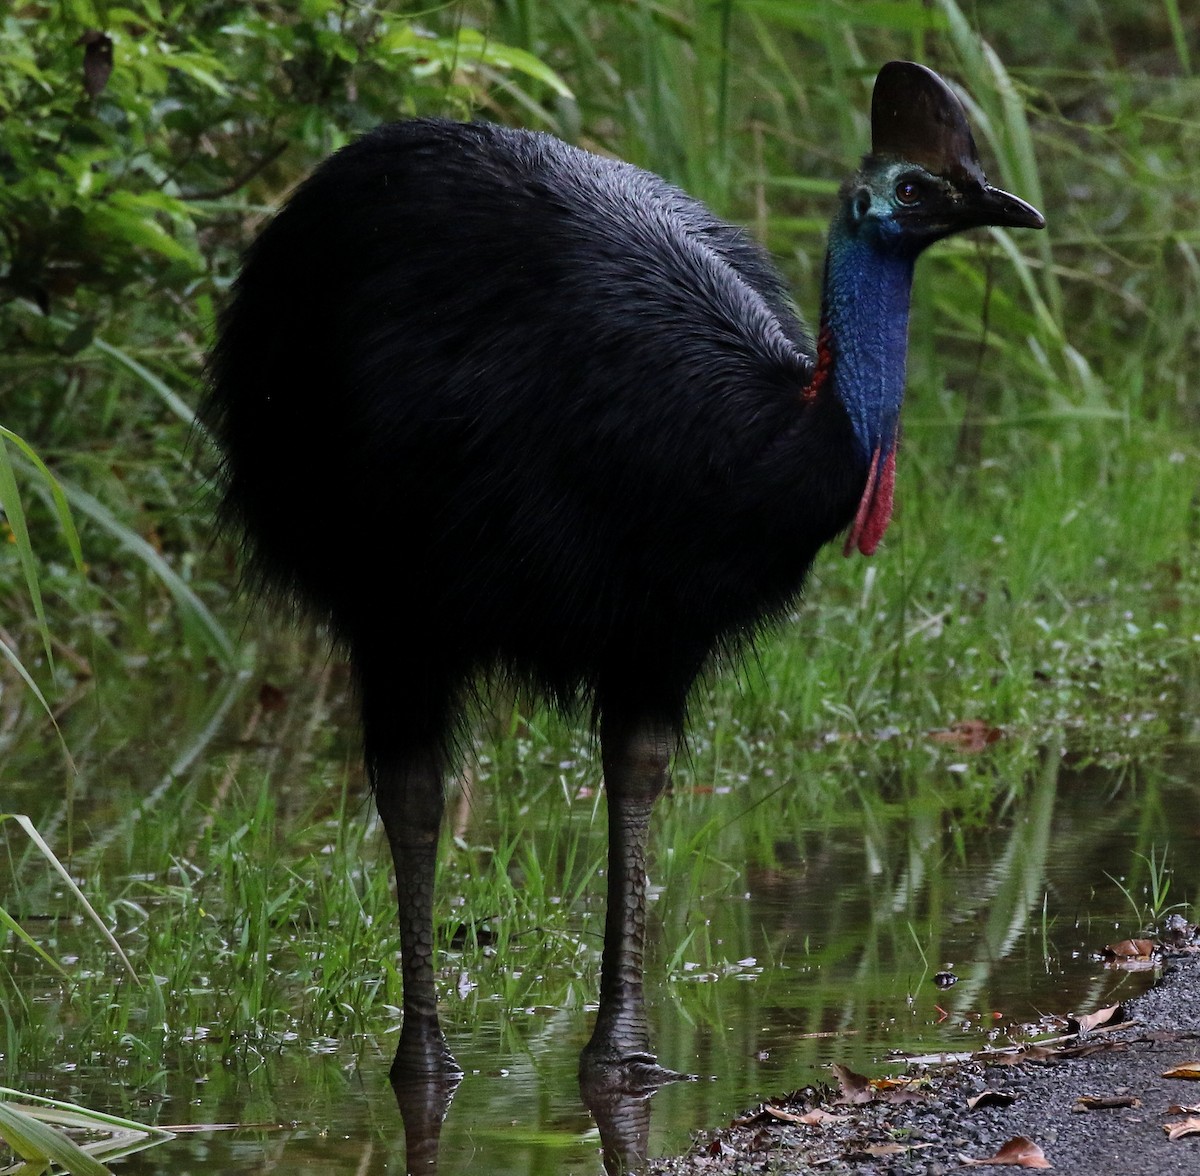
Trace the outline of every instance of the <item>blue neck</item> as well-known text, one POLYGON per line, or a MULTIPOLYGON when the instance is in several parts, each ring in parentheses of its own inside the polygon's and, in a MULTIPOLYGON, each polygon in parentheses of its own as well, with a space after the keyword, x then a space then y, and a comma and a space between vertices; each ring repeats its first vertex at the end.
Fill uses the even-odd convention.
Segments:
POLYGON ((831 377, 834 393, 847 409, 865 463, 878 450, 884 459, 894 446, 905 385, 908 323, 914 257, 894 252, 861 234, 855 234, 839 216, 831 227, 824 282, 822 320, 833 348, 831 377))

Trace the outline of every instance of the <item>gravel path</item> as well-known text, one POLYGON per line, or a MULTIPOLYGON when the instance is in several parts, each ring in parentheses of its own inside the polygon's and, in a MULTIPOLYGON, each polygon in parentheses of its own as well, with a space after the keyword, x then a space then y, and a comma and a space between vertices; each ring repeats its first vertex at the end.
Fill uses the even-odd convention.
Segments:
POLYGON ((1171 1106, 1194 1107, 1192 1114, 1200 1117, 1200 1081, 1163 1077, 1166 1071, 1190 1062, 1200 1071, 1200 948, 1193 946, 1166 957, 1159 984, 1124 1007, 1127 1023, 1101 1028, 1026 1052, 1020 1061, 1001 1065, 973 1059, 928 1070, 910 1068, 912 1076, 924 1074, 930 1081, 894 1090, 859 1089, 856 1097, 868 1101, 846 1103, 845 1091, 803 1092, 744 1115, 735 1126, 706 1135, 683 1157, 652 1162, 650 1172, 661 1175, 779 1173, 928 1174, 965 1170, 963 1159, 993 1157, 1007 1141, 1023 1135, 1041 1148, 1048 1166, 1060 1173, 1125 1176, 1144 1173, 1200 1175, 1200 1133, 1171 1141, 1164 1128, 1188 1118, 1187 1113, 1170 1114, 1171 1106), (1016 1096, 1009 1105, 968 1108, 966 1099, 988 1089, 1016 1096), (1088 1110, 1078 1100, 1084 1096, 1133 1104, 1088 1110), (811 1124, 794 1121, 816 1109, 839 1118, 811 1124))

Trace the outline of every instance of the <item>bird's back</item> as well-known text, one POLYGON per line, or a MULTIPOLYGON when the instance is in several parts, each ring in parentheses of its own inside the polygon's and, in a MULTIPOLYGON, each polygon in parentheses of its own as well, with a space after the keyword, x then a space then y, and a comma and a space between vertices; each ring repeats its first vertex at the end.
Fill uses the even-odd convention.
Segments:
POLYGON ((252 248, 223 322, 206 413, 226 454, 227 513, 248 528, 251 565, 265 582, 315 606, 352 645, 379 641, 390 618, 405 655, 463 677, 494 664, 532 679, 561 702, 637 676, 651 694, 680 696, 714 645, 730 641, 794 594, 816 548, 849 520, 856 470, 810 518, 780 483, 823 459, 794 436, 813 350, 770 263, 748 238, 657 177, 538 134, 421 119, 381 128, 334 156, 303 185, 252 248), (774 456, 785 441, 797 449, 785 462, 774 456))

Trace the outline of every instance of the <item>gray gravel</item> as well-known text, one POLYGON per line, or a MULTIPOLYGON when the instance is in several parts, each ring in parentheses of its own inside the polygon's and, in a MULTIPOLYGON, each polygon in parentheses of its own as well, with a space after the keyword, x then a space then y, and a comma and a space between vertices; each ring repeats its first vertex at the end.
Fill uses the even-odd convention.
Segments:
MULTIPOLYGON (((1194 947, 1167 958, 1158 985, 1126 1005, 1129 1024, 1058 1045, 1053 1056, 1002 1066, 970 1061, 932 1071, 932 1088, 904 1102, 874 1101, 857 1106, 836 1105, 837 1091, 820 1103, 826 1110, 847 1118, 840 1123, 812 1126, 782 1121, 763 1113, 743 1125, 707 1134, 683 1157, 653 1162, 649 1170, 662 1176, 698 1173, 715 1176, 767 1173, 937 1174, 962 1170, 963 1156, 981 1159, 994 1155, 1007 1140, 1024 1134, 1038 1144, 1055 1172, 1101 1176, 1149 1173, 1200 1176, 1200 1134, 1170 1142, 1163 1126, 1183 1117, 1168 1115, 1169 1106, 1200 1104, 1200 1082, 1163 1078, 1164 1071, 1187 1062, 1200 1063, 1200 955, 1194 947), (986 1089, 1008 1091, 1018 1096, 1010 1106, 968 1110, 965 1098, 986 1089), (1139 1106, 1085 1111, 1077 1109, 1077 1098, 1086 1096, 1138 1098, 1139 1106), (889 1156, 867 1150, 890 1144, 912 1148, 889 1156)), ((815 1105, 817 1092, 806 1091, 777 1107, 785 1113, 803 1114, 815 1105)))

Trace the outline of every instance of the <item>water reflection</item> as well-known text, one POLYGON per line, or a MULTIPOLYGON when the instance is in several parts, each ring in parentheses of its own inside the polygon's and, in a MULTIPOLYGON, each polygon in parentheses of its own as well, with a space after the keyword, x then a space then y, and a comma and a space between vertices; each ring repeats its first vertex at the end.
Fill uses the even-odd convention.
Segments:
MULTIPOLYGON (((165 1044, 131 1021, 139 1055, 87 1037, 88 1022, 18 944, 3 944, 4 1006, 20 1039, 35 1012, 51 1026, 32 1053, 3 1057, 8 1084, 161 1123, 239 1123, 259 1126, 182 1136, 149 1158, 129 1157, 123 1172, 258 1173, 267 1160, 301 1176, 401 1170, 497 1176, 614 1172, 684 1146, 693 1130, 720 1125, 756 1100, 824 1078, 830 1060, 876 1072, 894 1049, 920 1052, 976 1046, 1049 1012, 1086 1011, 1149 981, 1104 969, 1091 954, 1141 927, 1121 888, 1143 902, 1151 879, 1145 857, 1168 846, 1176 880, 1171 898, 1200 892, 1200 793, 1194 747, 1113 769, 1076 763, 1048 745, 996 805, 994 781, 980 780, 981 812, 967 815, 945 804, 934 764, 855 776, 839 761, 827 807, 754 776, 723 792, 680 788, 657 819, 647 986, 652 1036, 664 1064, 715 1078, 622 1096, 579 1090, 576 1061, 590 1029, 595 963, 566 979, 539 968, 539 925, 522 928, 503 962, 467 947, 452 968, 471 983, 445 983, 446 1029, 468 1077, 456 1089, 387 1089, 393 1025, 381 1024, 376 1035, 313 1044, 295 1036, 238 1041, 221 1033, 222 1005, 207 1010, 212 1032, 165 1044), (963 980, 946 994, 933 987, 931 974, 949 965, 963 980), (513 975, 524 968, 530 979, 514 990, 513 975)), ((10 748, 4 808, 28 812, 58 846, 73 843, 75 871, 136 903, 159 900, 175 877, 142 879, 167 848, 180 869, 215 876, 201 830, 227 790, 271 796, 279 845, 311 845, 313 819, 342 819, 320 790, 338 796, 354 749, 330 715, 346 690, 336 670, 321 677, 315 693, 267 715, 239 747, 236 770, 206 742, 239 698, 198 680, 121 701, 120 732, 89 711, 71 738, 82 765, 73 812, 39 772, 41 749, 10 748)), ((591 765, 568 768, 561 748, 548 763, 531 756, 465 804, 453 831, 464 846, 522 845, 549 877, 565 877, 573 861, 602 862, 606 832, 579 780, 595 780, 591 765)), ((35 935, 38 915, 75 914, 7 829, 0 832, 12 849, 2 903, 18 893, 35 935)), ((571 906, 566 927, 588 953, 598 941, 599 882, 571 906)), ((64 919, 55 930, 57 952, 68 957, 88 932, 64 919)), ((303 929, 274 926, 273 940, 303 943, 303 929)), ((216 893, 208 919, 228 919, 216 893)))
MULTIPOLYGON (((637 1070, 626 1067, 581 1067, 579 1073, 579 1093, 599 1132, 603 1169, 611 1176, 644 1172, 649 1156, 651 1099, 665 1084, 696 1081, 696 1076, 673 1074, 656 1066, 646 1066, 642 1083, 637 1070)), ((405 1170, 408 1176, 431 1176, 438 1171, 442 1128, 464 1076, 398 1072, 394 1064, 390 1078, 403 1126, 405 1145, 405 1170)))
POLYGON ((584 1103, 596 1121, 601 1140, 604 1169, 610 1176, 642 1172, 648 1160, 651 1116, 651 1099, 663 1087, 659 1083, 640 1088, 604 1082, 594 1071, 585 1076, 581 1071, 580 1092, 584 1103))
POLYGON ((450 1077, 425 1074, 405 1078, 393 1076, 392 1085, 403 1125, 406 1157, 406 1174, 432 1176, 438 1171, 439 1146, 443 1123, 450 1108, 453 1097, 461 1082, 463 1075, 457 1074, 450 1077))

